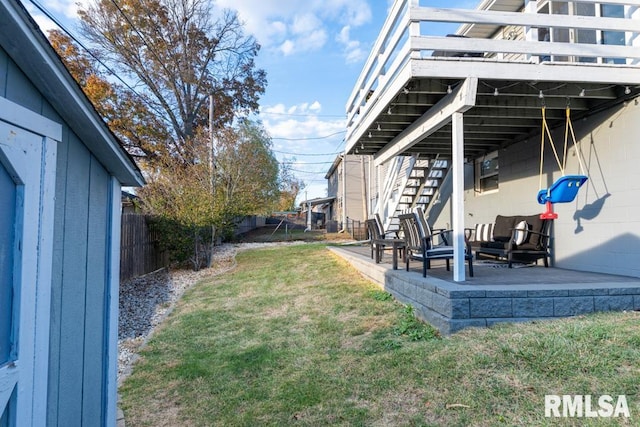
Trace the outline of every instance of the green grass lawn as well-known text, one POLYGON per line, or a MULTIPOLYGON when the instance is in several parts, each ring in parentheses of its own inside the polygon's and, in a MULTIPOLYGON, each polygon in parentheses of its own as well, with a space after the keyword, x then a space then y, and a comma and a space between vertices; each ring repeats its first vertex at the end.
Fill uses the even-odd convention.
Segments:
POLYGON ((494 426, 567 425, 640 425, 640 312, 595 315, 551 322, 504 325, 488 329, 467 330, 443 339, 432 328, 414 320, 411 310, 399 304, 325 249, 324 244, 308 244, 241 252, 235 271, 200 283, 186 293, 164 325, 148 344, 134 370, 120 390, 127 426, 390 425, 494 426), (553 419, 544 417, 544 398, 546 394, 626 395, 632 417, 611 419, 593 418, 553 419))

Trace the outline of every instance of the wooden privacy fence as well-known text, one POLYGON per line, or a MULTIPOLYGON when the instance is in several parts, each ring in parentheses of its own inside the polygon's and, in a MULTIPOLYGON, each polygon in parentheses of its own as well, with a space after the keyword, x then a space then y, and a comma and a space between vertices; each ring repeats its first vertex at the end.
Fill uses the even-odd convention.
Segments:
POLYGON ((121 228, 121 249, 120 272, 120 281, 126 280, 152 272, 168 265, 169 260, 168 253, 160 250, 159 245, 159 240, 157 231, 153 231, 148 226, 148 216, 132 213, 127 213, 122 215, 121 228))

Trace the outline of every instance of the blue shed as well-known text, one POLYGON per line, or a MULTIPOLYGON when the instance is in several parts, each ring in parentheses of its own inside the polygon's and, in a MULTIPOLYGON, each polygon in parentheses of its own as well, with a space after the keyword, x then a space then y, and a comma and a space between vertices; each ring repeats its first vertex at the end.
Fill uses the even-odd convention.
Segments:
POLYGON ((16 0, 0 0, 0 426, 34 426, 116 425, 117 335, 121 198, 121 186, 139 186, 145 183, 141 173, 79 88, 24 7, 16 0))

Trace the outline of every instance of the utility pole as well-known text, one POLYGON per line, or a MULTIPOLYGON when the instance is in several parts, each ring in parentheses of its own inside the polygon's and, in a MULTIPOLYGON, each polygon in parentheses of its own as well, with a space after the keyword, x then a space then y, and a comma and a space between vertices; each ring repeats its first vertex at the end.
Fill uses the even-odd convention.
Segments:
MULTIPOLYGON (((213 126, 214 118, 214 101, 213 94, 209 94, 209 122, 210 142, 209 163, 209 167, 211 183, 212 204, 215 199, 215 171, 214 150, 215 146, 214 141, 214 130, 213 126)), ((209 268, 212 267, 213 256, 213 252, 215 244, 215 233, 216 231, 215 226, 212 222, 211 227, 211 240, 209 258, 207 263, 209 268)))
POLYGON ((306 227, 305 232, 307 231, 311 231, 312 219, 311 208, 311 204, 308 199, 307 192, 306 190, 305 192, 305 201, 307 205, 307 229, 306 227))
POLYGON ((215 178, 214 167, 214 131, 213 127, 214 117, 214 101, 213 94, 209 94, 209 121, 210 143, 209 168, 211 175, 211 186, 212 196, 214 193, 215 178))

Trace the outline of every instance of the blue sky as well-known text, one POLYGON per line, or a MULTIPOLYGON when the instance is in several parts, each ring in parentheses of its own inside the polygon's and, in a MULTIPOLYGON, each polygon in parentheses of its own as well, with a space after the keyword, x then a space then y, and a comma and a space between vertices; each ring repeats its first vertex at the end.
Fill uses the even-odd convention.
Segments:
MULTIPOLYGON (((272 136, 276 153, 280 159, 295 157, 296 161, 292 166, 297 177, 305 181, 308 198, 325 197, 327 186, 324 176, 338 153, 344 149, 345 121, 345 105, 386 16, 393 0, 218 0, 219 5, 237 10, 248 31, 263 45, 257 61, 259 66, 267 71, 269 84, 262 100, 261 120, 272 136)), ((298 200, 304 199, 304 193, 298 200)))
MULTIPOLYGON (((262 99, 259 117, 272 137, 276 154, 280 161, 296 159, 292 167, 296 176, 304 181, 308 198, 322 197, 326 195, 327 184, 324 176, 338 153, 344 149, 345 105, 393 1, 389 0, 217 0, 217 6, 237 10, 248 34, 252 34, 262 46, 257 59, 258 66, 267 72, 268 84, 266 92, 262 99)), ((78 0, 38 0, 77 36, 76 13, 78 0)), ((28 1, 24 0, 25 5, 44 30, 54 27, 28 1)), ((305 198, 304 190, 299 201, 305 198)))

